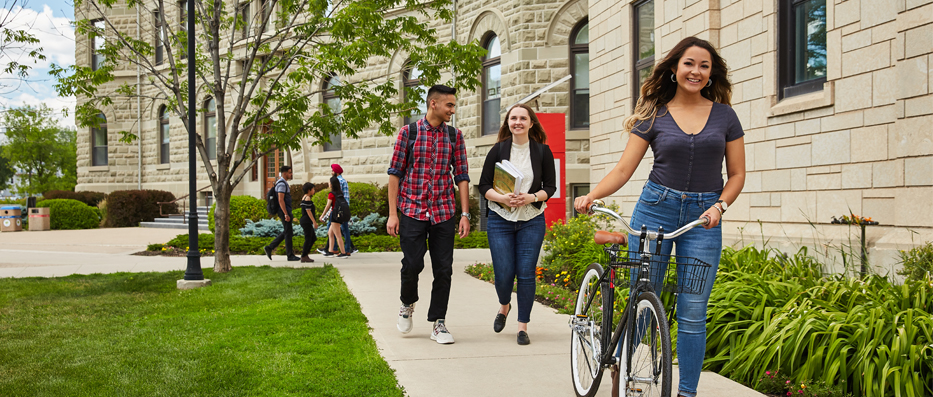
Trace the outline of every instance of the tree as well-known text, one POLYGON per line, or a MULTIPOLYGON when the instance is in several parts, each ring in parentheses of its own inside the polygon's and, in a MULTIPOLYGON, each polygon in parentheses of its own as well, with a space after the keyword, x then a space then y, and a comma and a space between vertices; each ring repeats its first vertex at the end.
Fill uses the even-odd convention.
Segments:
POLYGON ((4 145, 0 145, 0 190, 5 190, 11 187, 12 178, 15 176, 15 170, 10 163, 9 159, 4 156, 4 145))
POLYGON ((42 54, 42 47, 37 47, 40 42, 34 35, 29 32, 34 21, 25 21, 19 16, 26 2, 22 0, 3 0, 3 5, 0 9, 0 65, 4 65, 0 77, 0 94, 8 94, 14 92, 28 75, 30 64, 47 58, 42 54))
POLYGON ((9 160, 11 166, 22 175, 16 188, 19 193, 35 195, 51 190, 73 190, 76 183, 76 134, 74 130, 61 128, 52 117, 52 109, 43 104, 39 107, 27 106, 7 110, 3 117, 3 124, 6 130, 7 143, 3 148, 3 157, 9 160))
MULTIPOLYGON (((185 31, 169 16, 178 15, 175 3, 158 0, 154 4, 132 0, 75 0, 75 9, 84 13, 76 23, 76 35, 104 40, 97 50, 104 60, 95 67, 77 65, 64 69, 53 65, 61 96, 77 95, 76 117, 79 125, 92 126, 102 106, 134 105, 138 94, 134 81, 104 93, 100 88, 113 81, 116 68, 139 67, 149 76, 145 83, 143 99, 151 106, 165 105, 190 131, 194 126, 187 125, 187 61, 196 60, 198 104, 206 104, 209 97, 215 99, 217 127, 213 147, 206 147, 206 136, 197 136, 197 154, 206 170, 216 202, 215 217, 215 272, 229 271, 229 204, 232 191, 248 173, 252 165, 278 148, 299 149, 303 137, 322 145, 333 135, 354 137, 374 124, 381 135, 395 134, 394 116, 411 114, 422 88, 408 90, 405 101, 399 101, 395 76, 379 73, 358 73, 373 58, 390 58, 398 53, 410 55, 411 66, 422 70, 421 81, 426 85, 441 82, 441 73, 450 71, 455 78, 445 84, 463 89, 476 88, 484 50, 476 43, 438 42, 435 26, 446 27, 452 17, 449 0, 426 2, 419 0, 254 0, 258 7, 244 9, 237 1, 209 0, 196 2, 196 50, 192 57, 186 57, 187 40, 185 31), (140 7, 140 15, 156 15, 150 31, 162 27, 164 34, 153 33, 156 43, 136 39, 136 31, 120 31, 111 16, 130 12, 129 7, 140 7), (324 81, 336 76, 340 83, 331 87, 342 102, 340 108, 332 108, 324 101, 314 102, 322 94, 324 81), (160 50, 167 67, 155 65, 160 50)), ((138 139, 131 131, 121 131, 123 142, 138 139)), ((205 112, 204 105, 190 111, 205 112)))

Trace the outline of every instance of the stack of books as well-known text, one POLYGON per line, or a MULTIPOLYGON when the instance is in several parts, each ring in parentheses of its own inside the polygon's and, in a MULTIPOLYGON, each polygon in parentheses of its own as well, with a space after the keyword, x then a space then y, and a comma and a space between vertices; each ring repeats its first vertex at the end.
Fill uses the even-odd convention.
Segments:
MULTIPOLYGON (((506 195, 513 193, 520 193, 518 190, 520 189, 524 176, 514 165, 507 160, 504 160, 495 164, 493 187, 495 191, 501 194, 506 195)), ((504 208, 508 209, 510 212, 515 210, 515 208, 499 204, 504 208)))

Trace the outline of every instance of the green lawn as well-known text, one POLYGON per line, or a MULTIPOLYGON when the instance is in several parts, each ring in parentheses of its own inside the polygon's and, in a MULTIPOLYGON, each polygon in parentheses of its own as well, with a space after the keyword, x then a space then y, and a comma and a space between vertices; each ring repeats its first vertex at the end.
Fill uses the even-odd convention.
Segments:
POLYGON ((56 278, 0 279, 0 396, 403 396, 393 373, 378 352, 358 303, 333 267, 305 269, 239 267, 224 275, 204 270, 214 286, 181 292, 174 286, 184 272, 153 273, 127 273, 56 278))

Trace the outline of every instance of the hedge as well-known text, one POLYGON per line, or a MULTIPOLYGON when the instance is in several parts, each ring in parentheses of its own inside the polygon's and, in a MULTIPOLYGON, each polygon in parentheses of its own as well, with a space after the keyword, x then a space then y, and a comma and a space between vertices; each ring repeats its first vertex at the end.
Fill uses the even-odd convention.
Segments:
MULTIPOLYGON (((385 235, 370 235, 353 236, 354 245, 362 252, 400 252, 399 238, 385 235)), ((263 248, 275 238, 271 237, 247 237, 235 235, 231 235, 229 240, 231 253, 243 253, 253 255, 263 255, 263 248)), ((455 248, 488 248, 486 232, 472 232, 465 240, 455 236, 455 248)), ((188 234, 180 234, 164 245, 182 249, 188 248, 188 234)), ((201 233, 198 238, 199 249, 214 248, 214 235, 209 233, 201 233)), ((293 248, 298 255, 304 242, 304 237, 293 237, 293 248)), ((314 248, 323 247, 326 239, 318 238, 314 248)), ((275 254, 280 255, 284 253, 284 244, 280 244, 275 254)))
MULTIPOLYGON (((265 201, 251 196, 242 195, 238 196, 231 196, 230 203, 230 207, 229 230, 231 235, 239 233, 239 229, 243 228, 246 224, 246 220, 258 221, 270 218, 267 212, 265 201)), ((211 207, 208 213, 208 222, 210 231, 215 232, 214 218, 215 219, 214 213, 216 206, 215 202, 211 207)))
POLYGON ((176 203, 162 205, 162 213, 157 202, 169 202, 176 199, 171 192, 156 190, 123 190, 110 193, 106 199, 106 211, 104 215, 104 227, 133 227, 138 226, 140 222, 150 222, 163 213, 168 214, 173 214, 178 212, 176 203))
POLYGON ((54 230, 63 230, 86 229, 98 228, 101 222, 101 218, 99 209, 87 205, 80 201, 71 199, 50 199, 37 202, 37 207, 41 207, 50 208, 50 228, 54 230))
POLYGON ((104 200, 107 196, 105 193, 89 191, 84 191, 78 192, 58 190, 52 190, 47 192, 43 193, 42 197, 46 200, 55 199, 71 199, 80 201, 91 207, 97 207, 100 202, 104 200))

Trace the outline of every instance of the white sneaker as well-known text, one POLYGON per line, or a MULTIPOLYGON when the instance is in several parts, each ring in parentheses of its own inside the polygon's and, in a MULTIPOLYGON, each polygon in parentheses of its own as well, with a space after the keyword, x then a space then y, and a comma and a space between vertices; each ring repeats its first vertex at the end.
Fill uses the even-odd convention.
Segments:
POLYGON ((430 338, 440 344, 450 344, 454 343, 454 339, 447 329, 445 325, 445 319, 440 319, 435 321, 433 331, 430 338))
POLYGON ((412 316, 415 304, 414 303, 410 305, 402 305, 399 311, 399 314, 397 326, 398 330, 402 333, 405 334, 409 333, 412 329, 413 325, 411 316, 412 316))

